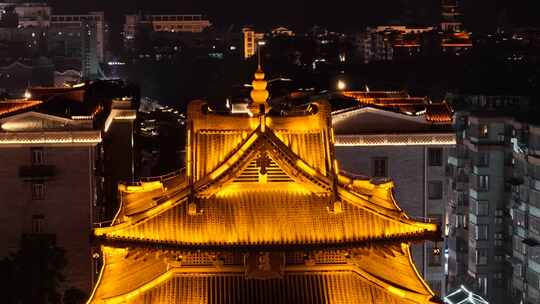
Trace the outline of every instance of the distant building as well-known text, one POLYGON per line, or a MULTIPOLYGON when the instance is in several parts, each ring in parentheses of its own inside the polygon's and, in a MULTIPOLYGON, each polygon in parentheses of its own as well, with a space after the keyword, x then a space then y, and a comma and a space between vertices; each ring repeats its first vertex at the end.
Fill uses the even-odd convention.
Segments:
POLYGON ((356 39, 357 49, 360 59, 363 63, 367 63, 375 61, 391 61, 398 57, 404 56, 408 57, 420 54, 422 50, 422 34, 434 31, 434 27, 413 27, 398 25, 393 26, 385 26, 369 27, 364 31, 357 35, 356 39))
POLYGON ((111 185, 132 175, 132 139, 131 132, 136 115, 130 100, 104 101, 97 104, 84 99, 86 87, 69 89, 36 88, 31 92, 41 99, 33 99, 0 101, 0 152, 2 159, 0 170, 0 206, 4 211, 0 213, 0 255, 4 256, 17 250, 21 238, 44 238, 66 250, 67 265, 64 271, 65 279, 65 288, 76 287, 87 293, 97 278, 96 265, 93 260, 89 235, 94 223, 103 221, 107 208, 106 204, 117 198, 107 198, 111 185))
POLYGON ((465 32, 457 32, 455 33, 449 33, 443 34, 441 44, 442 52, 448 54, 456 55, 460 55, 466 53, 471 50, 473 46, 473 42, 471 37, 469 33, 465 32))
POLYGON ((21 1, 13 1, 15 2, 0 3, 0 11, 4 11, 8 10, 13 9, 17 16, 18 22, 18 27, 26 28, 28 27, 39 28, 50 27, 50 18, 52 11, 52 9, 45 1, 41 2, 37 2, 29 1, 25 2, 21 1))
POLYGON ((0 11, 14 12, 15 16, 11 26, 0 28, 0 39, 9 44, 20 44, 24 46, 24 53, 6 55, 18 58, 25 55, 29 57, 46 55, 52 58, 56 65, 63 66, 62 70, 71 69, 79 70, 85 79, 95 79, 101 76, 99 64, 105 62, 107 54, 108 26, 105 21, 104 12, 91 12, 87 14, 79 14, 59 15, 53 14, 52 9, 47 3, 0 3, 0 11))
POLYGON ((285 27, 278 27, 273 29, 272 28, 271 34, 272 32, 272 36, 285 36, 290 37, 295 36, 295 33, 291 30, 285 27))
POLYGON ((253 29, 249 27, 242 28, 244 44, 243 42, 244 54, 244 59, 248 59, 254 56, 257 52, 258 46, 260 43, 264 43, 264 33, 258 33, 253 29))
POLYGON ((54 85, 54 65, 50 60, 44 57, 39 57, 32 60, 15 61, 0 67, 0 88, 15 97, 22 97, 26 89, 30 86, 50 86, 54 85))
POLYGON ((87 14, 69 15, 51 15, 51 22, 49 42, 52 48, 56 50, 58 55, 62 54, 61 47, 68 52, 74 48, 74 53, 78 55, 82 58, 82 74, 87 78, 96 78, 99 68, 99 63, 105 63, 108 44, 108 26, 105 21, 104 12, 91 12, 87 14))
MULTIPOLYGON (((414 98, 403 92, 344 92, 345 96, 352 98, 353 107, 332 112, 333 127, 335 134, 335 152, 340 164, 340 169, 356 174, 368 173, 369 176, 391 178, 396 184, 396 199, 400 202, 400 206, 412 217, 425 218, 438 223, 442 222, 448 193, 444 191, 445 177, 445 161, 451 149, 455 148, 455 135, 452 124, 452 110, 444 103, 430 103, 426 98, 414 98)), ((443 257, 444 243, 428 242, 421 246, 413 246, 413 258, 419 271, 437 294, 442 295, 446 294, 443 257)))
POLYGON ((441 0, 441 18, 440 29, 444 32, 459 32, 463 31, 463 22, 462 18, 463 18, 459 4, 459 0, 441 0))
POLYGON ((147 25, 153 32, 171 32, 200 33, 204 30, 212 25, 210 21, 202 15, 192 15, 170 14, 145 14, 141 15, 126 15, 125 18, 124 30, 123 32, 125 43, 128 43, 136 38, 139 29, 141 25, 147 25))
POLYGON ((390 61, 417 56, 425 56, 446 54, 453 55, 460 55, 465 53, 472 49, 473 45, 470 33, 464 32, 447 31, 443 33, 437 32, 435 27, 431 26, 421 27, 413 27, 398 25, 393 26, 387 26, 369 27, 356 36, 356 43, 358 56, 361 62, 366 63, 377 61, 390 61))

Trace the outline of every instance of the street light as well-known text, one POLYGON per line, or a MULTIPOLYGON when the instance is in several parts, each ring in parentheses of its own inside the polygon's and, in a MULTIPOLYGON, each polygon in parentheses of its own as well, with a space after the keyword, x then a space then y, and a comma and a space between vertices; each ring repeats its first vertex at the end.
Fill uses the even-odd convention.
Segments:
POLYGON ((347 86, 346 82, 342 80, 338 80, 337 85, 337 89, 341 91, 345 90, 347 87, 347 86))

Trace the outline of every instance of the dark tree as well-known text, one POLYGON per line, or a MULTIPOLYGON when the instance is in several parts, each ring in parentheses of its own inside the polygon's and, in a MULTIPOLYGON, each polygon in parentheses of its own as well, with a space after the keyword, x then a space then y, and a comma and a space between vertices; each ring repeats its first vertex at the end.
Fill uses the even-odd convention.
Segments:
POLYGON ((86 293, 85 293, 79 289, 75 288, 69 288, 71 289, 67 289, 64 293, 63 300, 63 304, 81 304, 85 303, 88 297, 86 293))
POLYGON ((5 290, 1 292, 3 303, 32 304, 61 303, 61 295, 59 292, 59 286, 63 279, 62 271, 66 264, 64 250, 55 246, 54 237, 47 235, 27 235, 22 238, 20 245, 20 249, 9 257, 4 259, 0 263, 0 272, 4 281, 1 285, 5 290))

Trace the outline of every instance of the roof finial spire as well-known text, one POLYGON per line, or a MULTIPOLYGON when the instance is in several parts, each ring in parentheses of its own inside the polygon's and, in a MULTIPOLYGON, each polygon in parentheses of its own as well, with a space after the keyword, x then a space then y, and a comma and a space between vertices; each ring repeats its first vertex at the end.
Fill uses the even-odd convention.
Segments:
POLYGON ((252 101, 249 107, 250 112, 252 115, 259 114, 264 114, 267 112, 268 108, 267 100, 269 96, 269 92, 267 91, 267 87, 268 83, 265 79, 265 74, 262 68, 260 50, 259 46, 258 55, 258 65, 257 70, 254 76, 254 79, 252 83, 253 88, 250 95, 252 99, 252 101))
POLYGON ((258 43, 257 48, 258 64, 258 70, 262 70, 262 64, 261 51, 261 47, 258 43))

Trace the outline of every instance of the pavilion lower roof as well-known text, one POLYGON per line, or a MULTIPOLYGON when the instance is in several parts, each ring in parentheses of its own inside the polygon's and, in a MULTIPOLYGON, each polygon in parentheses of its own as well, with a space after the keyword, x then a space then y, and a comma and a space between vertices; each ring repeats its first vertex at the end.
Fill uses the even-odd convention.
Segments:
POLYGON ((142 249, 135 247, 123 248, 103 247, 104 266, 97 285, 89 303, 302 303, 437 303, 433 298, 433 293, 418 274, 411 260, 409 245, 401 243, 386 246, 361 247, 347 250, 298 251, 284 254, 283 273, 278 277, 264 279, 248 277, 244 263, 244 253, 232 251, 224 252, 157 250, 142 249))

